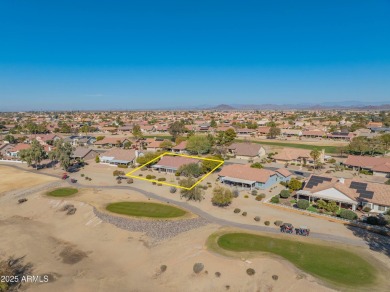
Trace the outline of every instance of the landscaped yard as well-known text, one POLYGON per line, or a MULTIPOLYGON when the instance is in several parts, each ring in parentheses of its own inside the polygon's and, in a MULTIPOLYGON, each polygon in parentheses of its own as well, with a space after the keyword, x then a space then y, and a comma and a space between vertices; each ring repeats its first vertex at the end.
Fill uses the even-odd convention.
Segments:
POLYGON ((126 215, 139 217, 162 218, 174 218, 184 216, 187 212, 181 209, 171 206, 157 203, 141 202, 115 202, 117 203, 112 203, 107 206, 106 209, 111 212, 126 215))
POLYGON ((73 195, 77 193, 78 191, 78 189, 74 188, 59 188, 47 193, 49 196, 58 197, 64 197, 73 195))
MULTIPOLYGON (((300 269, 308 273, 338 285, 344 285, 352 287, 365 286, 375 283, 377 270, 367 261, 355 253, 339 248, 328 246, 291 240, 275 238, 247 233, 227 233, 217 237, 217 246, 228 251, 239 252, 268 252, 282 257, 294 264, 300 269)), ((214 236, 213 234, 210 239, 214 236)))

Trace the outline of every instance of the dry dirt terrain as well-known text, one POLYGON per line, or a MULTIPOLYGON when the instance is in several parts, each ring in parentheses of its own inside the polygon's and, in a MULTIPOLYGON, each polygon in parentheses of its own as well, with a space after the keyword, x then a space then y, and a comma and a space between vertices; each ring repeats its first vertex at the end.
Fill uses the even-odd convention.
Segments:
MULTIPOLYGON (((131 232, 116 227, 99 219, 93 211, 93 206, 102 211, 108 202, 133 200, 139 202, 147 199, 141 194, 124 190, 100 190, 90 189, 81 189, 79 194, 69 198, 50 198, 42 191, 29 195, 27 203, 18 204, 14 198, 7 193, 0 198, 2 209, 0 216, 0 258, 25 256, 25 261, 33 263, 33 275, 50 275, 50 283, 25 285, 22 290, 37 291, 224 291, 334 291, 319 283, 312 277, 301 272, 285 261, 267 256, 263 256, 250 260, 229 258, 210 252, 205 245, 208 236, 221 228, 211 224, 199 227, 162 241, 157 241, 140 232, 131 232), (62 206, 69 203, 73 204, 77 209, 76 214, 70 216, 61 211, 62 206), (196 275, 192 270, 194 263, 202 263, 206 266, 202 273, 196 275), (246 274, 246 268, 256 269, 256 276, 251 277, 246 274), (161 274, 160 265, 167 265, 167 270, 161 274), (278 281, 272 280, 272 275, 278 275, 278 281), (216 277, 214 272, 221 272, 221 277, 216 277)), ((19 179, 28 175, 22 171, 12 170, 12 175, 6 172, 11 168, 0 168, 3 174, 8 175, 8 184, 24 188, 19 179)), ((41 183, 45 183, 47 178, 43 176, 41 183)), ((32 181, 38 181, 34 174, 32 181)))

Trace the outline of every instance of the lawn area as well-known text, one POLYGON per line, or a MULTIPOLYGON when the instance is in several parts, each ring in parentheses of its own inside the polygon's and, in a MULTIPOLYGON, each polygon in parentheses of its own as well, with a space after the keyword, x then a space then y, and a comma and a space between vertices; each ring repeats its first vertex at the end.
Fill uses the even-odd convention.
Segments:
POLYGON ((74 188, 59 188, 47 193, 49 196, 58 197, 64 197, 73 195, 77 193, 78 193, 78 189, 74 188))
POLYGON ((376 269, 368 262, 358 255, 354 253, 340 248, 297 241, 276 238, 246 233, 226 233, 217 238, 217 246, 226 250, 237 252, 251 252, 256 251, 273 253, 282 257, 294 264, 300 269, 308 273, 338 285, 345 285, 351 287, 364 286, 373 284, 376 279, 376 269))
MULTIPOLYGON (((312 150, 318 149, 317 150, 325 149, 325 152, 330 154, 333 153, 339 153, 340 151, 340 147, 334 146, 321 146, 305 144, 292 143, 288 143, 273 141, 252 141, 251 139, 251 142, 256 143, 268 145, 286 147, 296 148, 312 150)), ((236 139, 235 141, 240 142, 245 142, 245 140, 236 139)))
POLYGON ((163 204, 156 203, 140 202, 115 202, 117 203, 112 203, 107 206, 106 209, 111 212, 126 215, 139 217, 160 218, 174 218, 184 216, 187 212, 181 209, 171 206, 163 204))

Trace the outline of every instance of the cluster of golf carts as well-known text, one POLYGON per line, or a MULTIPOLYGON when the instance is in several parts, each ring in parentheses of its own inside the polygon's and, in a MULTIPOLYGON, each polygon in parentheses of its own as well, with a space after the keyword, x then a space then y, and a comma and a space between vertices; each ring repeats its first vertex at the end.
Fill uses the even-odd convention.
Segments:
POLYGON ((307 236, 309 236, 310 232, 310 229, 305 226, 301 226, 298 228, 293 228, 295 227, 291 224, 289 223, 285 223, 280 226, 280 231, 284 233, 292 234, 295 230, 296 235, 307 236))

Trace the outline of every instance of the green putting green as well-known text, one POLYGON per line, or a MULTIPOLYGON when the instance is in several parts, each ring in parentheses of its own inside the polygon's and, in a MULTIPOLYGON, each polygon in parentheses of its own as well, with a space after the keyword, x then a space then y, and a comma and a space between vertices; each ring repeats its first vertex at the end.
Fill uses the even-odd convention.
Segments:
POLYGON ((162 218, 173 218, 180 217, 186 214, 187 212, 183 210, 173 206, 162 204, 157 203, 141 202, 115 202, 117 203, 112 203, 107 206, 106 209, 111 212, 126 215, 139 217, 162 218))
POLYGON ((269 237, 245 233, 226 233, 217 238, 217 245, 223 249, 236 252, 251 252, 256 251, 272 253, 281 256, 295 265, 302 270, 313 275, 336 284, 356 287, 369 285, 374 283, 376 279, 376 270, 371 264, 355 253, 339 248, 303 242, 269 237))
POLYGON ((78 189, 72 188, 59 188, 47 193, 49 196, 58 197, 64 197, 73 195, 77 193, 78 191, 78 189))

